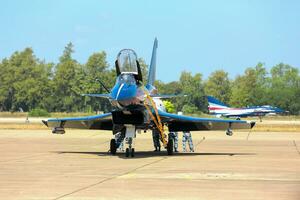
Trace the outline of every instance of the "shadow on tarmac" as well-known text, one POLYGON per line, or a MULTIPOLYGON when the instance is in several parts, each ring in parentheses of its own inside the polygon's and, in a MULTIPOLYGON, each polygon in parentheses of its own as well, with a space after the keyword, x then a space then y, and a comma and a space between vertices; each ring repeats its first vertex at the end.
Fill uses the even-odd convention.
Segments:
MULTIPOLYGON (((190 156, 237 156, 242 156, 257 155, 254 153, 237 153, 217 152, 207 153, 187 152, 177 152, 179 153, 175 153, 170 157, 190 156)), ((135 152, 135 157, 132 158, 140 158, 157 157, 168 156, 166 151, 157 152, 151 151, 139 151, 135 152)), ((105 156, 114 156, 112 155, 109 153, 111 152, 93 152, 75 151, 56 151, 51 153, 64 154, 85 154, 90 155, 105 156)), ((117 152, 115 156, 117 156, 120 158, 124 158, 128 159, 129 158, 125 157, 125 152, 117 152)))

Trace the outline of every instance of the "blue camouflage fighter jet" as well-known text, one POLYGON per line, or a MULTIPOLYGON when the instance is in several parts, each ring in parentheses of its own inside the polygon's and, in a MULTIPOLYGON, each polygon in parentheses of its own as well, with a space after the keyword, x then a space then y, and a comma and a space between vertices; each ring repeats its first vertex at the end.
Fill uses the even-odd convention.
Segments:
POLYGON ((232 129, 251 129, 256 123, 239 120, 228 120, 209 118, 199 118, 173 114, 166 112, 163 103, 161 99, 177 97, 177 95, 160 95, 154 85, 156 69, 156 55, 158 42, 155 38, 152 54, 148 77, 146 86, 143 83, 143 79, 140 66, 135 52, 131 49, 124 49, 119 52, 115 64, 117 79, 115 84, 111 91, 102 84, 108 92, 107 94, 83 94, 86 96, 104 98, 109 100, 113 107, 111 112, 99 115, 85 117, 65 118, 55 118, 42 121, 46 126, 52 129, 52 133, 57 134, 65 134, 65 128, 111 130, 114 137, 115 134, 121 135, 117 139, 113 138, 110 142, 110 153, 114 155, 122 142, 126 140, 126 149, 125 153, 126 157, 133 157, 135 150, 133 141, 137 133, 145 132, 148 130, 158 130, 160 134, 160 139, 169 156, 173 154, 173 141, 164 131, 164 127, 167 126, 170 132, 177 131, 197 131, 220 130, 226 130, 226 135, 232 135, 232 129))

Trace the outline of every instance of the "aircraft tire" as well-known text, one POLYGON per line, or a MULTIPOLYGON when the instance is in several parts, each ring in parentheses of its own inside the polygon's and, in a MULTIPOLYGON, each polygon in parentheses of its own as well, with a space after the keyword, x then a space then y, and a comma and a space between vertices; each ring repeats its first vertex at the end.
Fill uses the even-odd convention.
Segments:
POLYGON ((134 157, 135 155, 135 149, 133 147, 131 150, 131 157, 134 157))
POLYGON ((173 151, 174 147, 173 149, 174 144, 173 146, 173 140, 171 139, 169 139, 167 146, 167 151, 168 155, 172 155, 173 153, 173 151))
POLYGON ((233 131, 231 129, 227 129, 226 131, 226 135, 231 136, 233 135, 233 131))
POLYGON ((129 157, 130 151, 129 153, 129 148, 126 148, 125 155, 127 157, 129 157))
POLYGON ((112 155, 115 155, 117 150, 116 146, 116 142, 115 139, 111 139, 110 144, 110 151, 112 155))

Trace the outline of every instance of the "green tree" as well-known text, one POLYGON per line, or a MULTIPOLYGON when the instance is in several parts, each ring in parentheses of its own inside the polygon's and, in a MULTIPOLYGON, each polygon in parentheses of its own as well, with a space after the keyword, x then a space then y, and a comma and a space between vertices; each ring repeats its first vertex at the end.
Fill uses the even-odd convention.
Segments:
POLYGON ((291 112, 293 114, 299 114, 300 110, 300 80, 299 71, 298 69, 286 64, 280 63, 272 68, 271 70, 270 87, 267 93, 270 103, 271 104, 279 107, 291 112))
POLYGON ((8 59, 3 59, 0 65, 0 111, 7 111, 11 109, 12 105, 13 98, 14 92, 12 85, 14 80, 13 72, 14 70, 12 66, 10 64, 8 59))
POLYGON ((204 85, 202 80, 202 76, 199 72, 193 76, 190 72, 183 71, 181 74, 179 83, 182 91, 182 94, 186 94, 188 96, 187 97, 176 98, 176 103, 177 111, 181 111, 182 110, 184 105, 187 105, 193 108, 196 107, 198 112, 199 111, 203 111, 201 112, 207 111, 207 104, 204 93, 204 85))
POLYGON ((198 108, 196 106, 187 104, 183 106, 182 110, 184 114, 193 114, 197 112, 198 110, 198 108))
POLYGON ((230 99, 231 93, 231 85, 230 81, 228 77, 228 73, 222 70, 217 70, 211 74, 205 84, 205 93, 208 95, 214 96, 215 97, 221 101, 227 104, 228 104, 230 99))
POLYGON ((142 74, 143 82, 145 84, 147 83, 148 73, 148 66, 145 62, 143 58, 139 58, 138 61, 139 62, 142 74))
MULTIPOLYGON (((102 52, 95 53, 91 55, 88 59, 87 63, 85 65, 85 77, 84 81, 83 86, 84 93, 107 93, 107 92, 100 84, 97 80, 99 80, 105 84, 109 89, 110 87, 111 89, 113 82, 111 81, 115 79, 115 73, 113 74, 108 68, 109 66, 106 60, 106 54, 103 50, 102 52)), ((107 99, 103 99, 94 97, 85 97, 85 107, 94 111, 100 110, 103 111, 108 111, 111 107, 109 102, 107 99)))
POLYGON ((4 59, 2 63, 0 79, 2 84, 0 90, 1 91, 0 100, 1 110, 12 111, 17 111, 20 109, 27 111, 36 107, 42 106, 42 102, 45 96, 45 92, 49 86, 49 78, 51 74, 51 65, 38 60, 35 56, 31 48, 27 48, 20 52, 16 52, 8 59, 4 59))
POLYGON ((167 112, 172 113, 176 112, 175 111, 175 107, 173 103, 167 100, 166 100, 164 101, 163 102, 163 103, 165 107, 167 112))
POLYGON ((84 71, 81 65, 77 61, 72 58, 72 53, 74 52, 72 43, 68 43, 64 50, 63 55, 59 58, 60 62, 56 65, 54 78, 53 79, 54 85, 55 105, 54 109, 57 111, 64 111, 68 112, 75 111, 79 111, 83 106, 83 98, 81 95, 83 91, 82 87, 85 79, 84 75, 84 71))
POLYGON ((237 77, 232 84, 232 95, 230 101, 233 106, 241 107, 245 106, 260 105, 265 104, 265 96, 267 88, 267 73, 265 68, 264 68, 262 63, 258 63, 257 67, 251 68, 247 68, 245 71, 244 75, 240 76, 237 76, 237 77))

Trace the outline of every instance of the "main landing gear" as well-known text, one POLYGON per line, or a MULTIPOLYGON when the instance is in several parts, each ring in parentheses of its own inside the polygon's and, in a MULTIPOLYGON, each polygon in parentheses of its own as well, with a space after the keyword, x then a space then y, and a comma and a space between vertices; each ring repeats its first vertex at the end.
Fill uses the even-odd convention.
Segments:
POLYGON ((231 136, 233 135, 233 132, 229 127, 226 131, 226 135, 231 136))
MULTIPOLYGON (((127 147, 126 146, 125 155, 127 157, 135 157, 134 139, 136 135, 136 133, 135 126, 131 125, 125 125, 126 130, 125 135, 125 143, 127 147)), ((174 141, 170 136, 168 139, 168 142, 166 146, 167 154, 169 155, 173 155, 174 151, 174 141)), ((118 147, 116 139, 111 139, 110 144, 110 151, 112 155, 115 155, 118 147)), ((123 137, 122 140, 123 142, 123 137)))
POLYGON ((169 138, 167 146, 167 151, 168 155, 173 155, 174 146, 173 139, 169 138))
POLYGON ((110 144, 110 151, 112 155, 115 155, 117 150, 116 140, 115 139, 111 139, 110 144))
POLYGON ((231 136, 233 135, 232 127, 232 123, 229 123, 229 126, 226 131, 226 135, 231 136))

